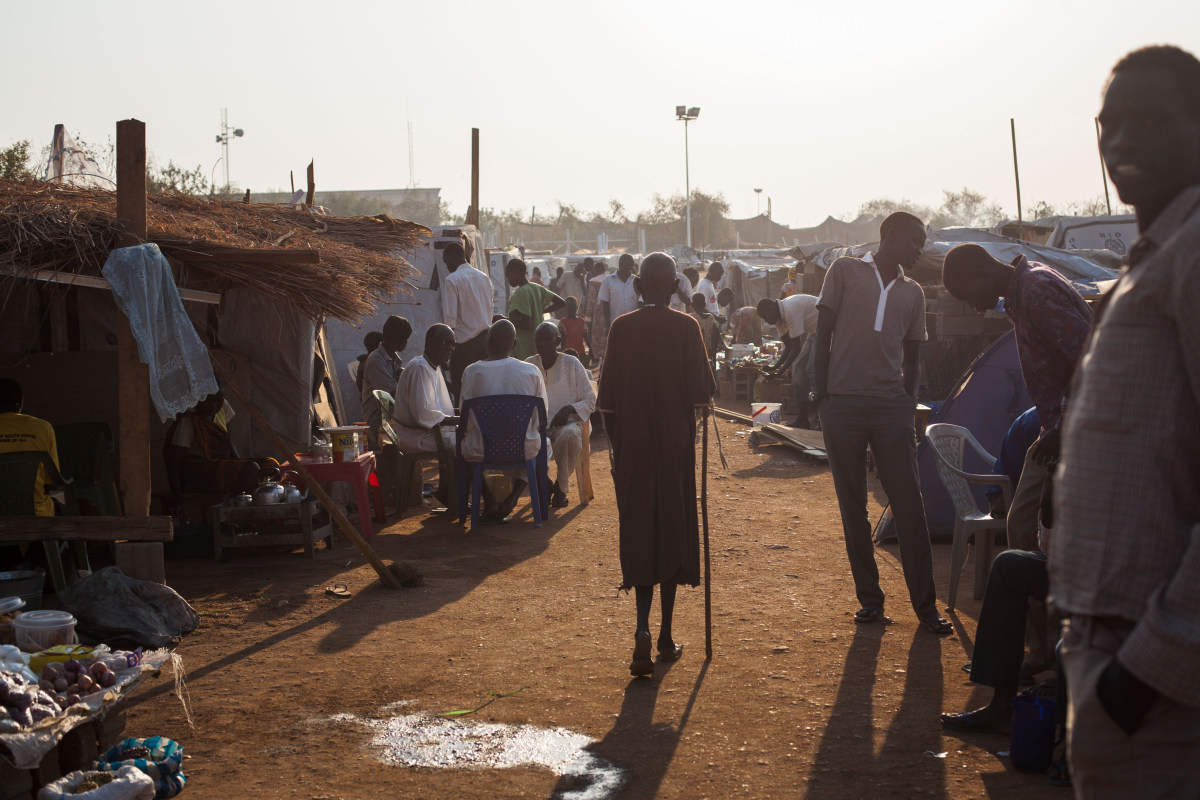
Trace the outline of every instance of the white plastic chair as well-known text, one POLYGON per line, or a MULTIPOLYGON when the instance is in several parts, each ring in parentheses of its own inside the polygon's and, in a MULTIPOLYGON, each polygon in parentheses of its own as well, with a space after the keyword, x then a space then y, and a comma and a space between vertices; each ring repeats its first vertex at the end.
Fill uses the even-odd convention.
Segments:
POLYGON ((943 423, 928 426, 925 434, 934 451, 939 476, 954 504, 956 513, 952 544, 948 606, 954 608, 960 575, 965 563, 968 544, 973 535, 975 540, 975 578, 974 597, 981 600, 990 568, 994 531, 1006 531, 1006 520, 993 518, 990 513, 980 511, 969 484, 998 485, 1002 490, 1006 509, 1011 505, 1012 486, 1007 475, 969 473, 963 469, 964 455, 964 443, 968 444, 985 463, 995 464, 995 457, 987 452, 966 427, 943 423))

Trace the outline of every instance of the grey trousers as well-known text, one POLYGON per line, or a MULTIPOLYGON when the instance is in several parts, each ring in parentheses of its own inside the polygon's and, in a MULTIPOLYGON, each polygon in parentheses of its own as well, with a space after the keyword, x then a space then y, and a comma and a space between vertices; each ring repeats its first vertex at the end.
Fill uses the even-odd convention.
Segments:
MULTIPOLYGON (((1050 473, 1046 466, 1037 464, 1027 451, 1019 481, 1013 494, 1012 503, 1006 517, 1008 547, 1028 551, 1040 551, 1040 525, 1039 521, 1042 493, 1050 473)), ((1057 619, 1053 625, 1049 624, 1047 607, 1045 603, 1037 600, 1030 602, 1025 637, 1030 649, 1029 663, 1039 667, 1053 664, 1054 647, 1059 635, 1057 619)))
POLYGON ((912 606, 920 619, 938 615, 932 567, 932 553, 917 471, 915 433, 915 407, 910 397, 880 398, 853 396, 830 396, 819 406, 819 414, 842 519, 846 545, 858 601, 864 607, 883 608, 885 596, 880 585, 872 538, 872 527, 867 508, 866 458, 868 444, 873 454, 878 475, 890 503, 899 541, 901 562, 912 606))
POLYGON ((1157 798, 1195 798, 1200 790, 1200 710, 1160 695, 1149 711, 1142 727, 1130 737, 1110 718, 1095 694, 1100 675, 1128 635, 1128 628, 1114 627, 1101 618, 1073 616, 1063 627, 1063 660, 1069 686, 1068 753, 1073 789, 1077 798, 1136 798, 1146 800, 1157 798))

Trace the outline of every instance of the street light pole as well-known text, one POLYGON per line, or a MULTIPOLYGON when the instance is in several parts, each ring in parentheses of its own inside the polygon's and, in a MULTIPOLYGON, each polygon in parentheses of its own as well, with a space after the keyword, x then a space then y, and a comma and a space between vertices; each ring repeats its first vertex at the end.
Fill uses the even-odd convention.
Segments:
POLYGON ((690 251, 692 247, 691 224, 690 181, 690 162, 687 125, 689 121, 695 120, 699 114, 699 107, 688 107, 680 105, 676 107, 677 120, 685 121, 685 181, 686 203, 686 244, 690 251))

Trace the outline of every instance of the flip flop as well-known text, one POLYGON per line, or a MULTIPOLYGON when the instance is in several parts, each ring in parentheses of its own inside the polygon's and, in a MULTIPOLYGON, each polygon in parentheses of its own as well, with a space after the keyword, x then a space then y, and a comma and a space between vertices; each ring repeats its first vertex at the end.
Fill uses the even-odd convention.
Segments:
POLYGON ((325 593, 328 595, 341 598, 348 598, 352 596, 346 584, 342 583, 337 583, 331 585, 326 588, 325 593))
POLYGON ((1009 735, 1010 731, 1004 727, 984 720, 976 711, 944 713, 940 717, 943 728, 973 732, 983 732, 1009 735))

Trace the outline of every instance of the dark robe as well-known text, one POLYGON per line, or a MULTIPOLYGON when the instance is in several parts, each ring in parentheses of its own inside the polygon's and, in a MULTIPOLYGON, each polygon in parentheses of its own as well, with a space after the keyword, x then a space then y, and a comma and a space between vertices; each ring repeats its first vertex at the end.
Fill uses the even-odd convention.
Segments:
POLYGON ((698 325, 694 318, 666 307, 646 307, 620 316, 612 323, 600 381, 597 408, 604 412, 604 424, 614 448, 616 494, 620 524, 620 555, 624 587, 670 583, 698 585, 700 576, 695 464, 696 410, 709 404, 716 387, 698 325))

